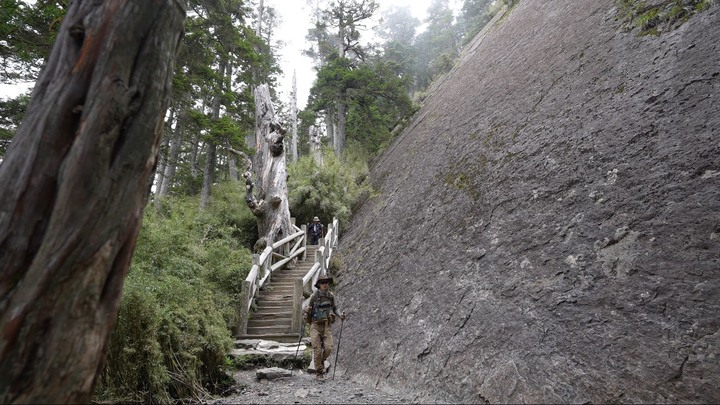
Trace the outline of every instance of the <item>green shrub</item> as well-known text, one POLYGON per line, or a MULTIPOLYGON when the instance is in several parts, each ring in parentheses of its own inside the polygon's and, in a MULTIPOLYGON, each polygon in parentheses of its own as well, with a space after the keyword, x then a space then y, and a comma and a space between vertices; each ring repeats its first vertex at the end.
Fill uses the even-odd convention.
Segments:
POLYGON ((279 360, 274 359, 270 356, 259 354, 249 354, 236 357, 230 360, 229 367, 235 370, 251 370, 261 368, 266 368, 275 367, 295 369, 304 369, 309 366, 311 359, 312 351, 308 349, 297 354, 297 357, 292 357, 287 359, 279 360))
POLYGON ((158 212, 149 206, 146 211, 130 271, 124 287, 117 321, 111 337, 107 360, 96 390, 96 399, 109 401, 166 403, 176 401, 198 401, 208 394, 223 391, 233 380, 226 374, 227 354, 233 346, 232 329, 239 321, 238 315, 240 287, 251 266, 251 252, 243 245, 251 238, 250 213, 236 184, 222 184, 213 189, 213 201, 206 211, 198 212, 198 198, 176 197, 165 200, 158 212))
POLYGON ((619 20, 626 31, 630 31, 634 29, 639 29, 639 35, 658 35, 676 29, 686 22, 695 14, 707 10, 712 4, 712 0, 666 0, 657 4, 649 5, 643 0, 616 0, 618 15, 617 19, 619 20))
POLYGON ((124 288, 119 317, 111 336, 107 363, 101 376, 99 386, 100 396, 124 402, 170 402, 170 397, 166 388, 170 380, 164 366, 163 355, 157 337, 161 321, 160 309, 154 294, 141 286, 134 278, 129 278, 124 288))
POLYGON ((346 155, 345 163, 341 161, 329 150, 325 150, 323 157, 323 167, 319 167, 311 157, 303 157, 296 163, 288 166, 289 178, 288 182, 290 211, 297 219, 297 224, 305 224, 310 222, 315 215, 325 224, 329 223, 333 217, 337 217, 340 223, 341 230, 348 225, 351 215, 351 210, 356 201, 363 195, 368 193, 370 188, 366 182, 368 171, 367 165, 361 158, 355 159, 346 155))

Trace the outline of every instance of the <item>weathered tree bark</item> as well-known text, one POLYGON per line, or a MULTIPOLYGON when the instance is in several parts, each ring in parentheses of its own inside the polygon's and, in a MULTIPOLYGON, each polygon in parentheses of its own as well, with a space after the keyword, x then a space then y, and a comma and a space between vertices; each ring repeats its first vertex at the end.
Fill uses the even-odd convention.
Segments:
POLYGON ((192 178, 195 179, 198 177, 199 173, 198 164, 199 166, 199 158, 201 154, 202 150, 201 142, 199 134, 195 133, 192 137, 192 145, 191 158, 190 173, 192 178))
POLYGON ((310 149, 310 153, 317 165, 321 167, 323 166, 323 161, 321 145, 321 139, 319 130, 313 125, 309 126, 310 149))
POLYGON ((262 31, 262 24, 264 9, 264 0, 260 0, 258 4, 257 11, 257 17, 255 29, 255 35, 260 38, 262 31))
POLYGON ((247 171, 244 176, 246 180, 246 203, 256 217, 258 225, 258 230, 260 238, 265 240, 268 246, 274 242, 292 233, 288 200, 287 175, 283 140, 286 132, 280 125, 274 109, 267 84, 262 84, 255 89, 256 116, 256 138, 258 142, 255 155, 257 180, 255 185, 252 180, 252 171, 247 171), (253 192, 257 188, 257 197, 253 192))
POLYGON ((325 121, 327 134, 328 138, 332 143, 333 149, 335 149, 336 141, 335 135, 333 115, 334 109, 330 107, 325 113, 325 121))
POLYGON ((48 62, 34 89, 29 108, 0 169, 0 403, 88 402, 107 351, 110 332, 117 316, 121 292, 136 241, 157 158, 177 48, 182 35, 185 12, 183 3, 177 0, 71 1, 48 62))
POLYGON ((345 147, 346 130, 347 114, 347 106, 346 95, 342 93, 338 94, 338 99, 336 103, 337 111, 337 127, 335 133, 335 152, 336 156, 341 157, 344 151, 345 147))
POLYGON ((293 163, 297 162, 298 158, 297 121, 297 93, 296 74, 295 70, 293 73, 291 109, 292 131, 292 161, 293 163))
MULTIPOLYGON (((257 37, 261 37, 262 33, 262 26, 264 10, 264 0, 259 0, 257 8, 257 17, 254 32, 257 37)), ((260 74, 257 67, 253 66, 252 69, 251 81, 252 93, 254 97, 256 86, 259 81, 260 74)), ((245 138, 246 145, 250 148, 257 148, 257 134, 247 134, 245 138)), ((256 43, 253 47, 256 53, 260 54, 261 50, 256 43)))
POLYGON ((200 208, 205 209, 209 206, 211 199, 211 189, 214 182, 214 177, 217 155, 217 146, 213 140, 208 140, 206 144, 208 148, 205 157, 206 158, 203 173, 203 179, 200 197, 200 208))

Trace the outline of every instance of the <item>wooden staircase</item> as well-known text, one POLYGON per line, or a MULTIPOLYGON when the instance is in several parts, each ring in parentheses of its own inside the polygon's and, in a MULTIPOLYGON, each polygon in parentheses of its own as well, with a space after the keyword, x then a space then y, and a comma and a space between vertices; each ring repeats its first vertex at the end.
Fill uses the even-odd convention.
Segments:
POLYGON ((235 337, 239 339, 259 339, 290 343, 297 342, 300 338, 297 330, 292 331, 294 280, 304 277, 314 264, 315 253, 319 246, 315 245, 307 245, 306 260, 297 262, 294 268, 277 269, 272 275, 270 281, 257 296, 256 303, 256 310, 251 313, 247 325, 247 334, 235 337))

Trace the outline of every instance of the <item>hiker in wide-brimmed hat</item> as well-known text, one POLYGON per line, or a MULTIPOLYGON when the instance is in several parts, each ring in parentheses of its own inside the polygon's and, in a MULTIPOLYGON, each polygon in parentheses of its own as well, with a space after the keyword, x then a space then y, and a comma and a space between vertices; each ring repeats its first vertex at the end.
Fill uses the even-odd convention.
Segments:
POLYGON ((346 316, 344 312, 338 313, 334 294, 329 291, 330 285, 333 281, 333 278, 326 275, 319 277, 315 285, 317 289, 310 297, 308 305, 304 310, 307 322, 310 323, 310 331, 311 343, 313 350, 313 361, 315 366, 316 378, 320 381, 324 380, 324 374, 325 370, 324 363, 326 359, 330 357, 333 349, 333 340, 331 327, 337 316, 343 321, 346 316))
POLYGON ((328 287, 329 290, 329 285, 333 283, 334 279, 332 277, 328 276, 320 276, 317 281, 314 285, 317 289, 321 289, 321 284, 326 284, 328 287))
POLYGON ((315 216, 310 224, 308 224, 308 231, 310 235, 311 239, 311 245, 317 245, 320 238, 324 237, 324 228, 322 223, 320 222, 319 217, 315 216))

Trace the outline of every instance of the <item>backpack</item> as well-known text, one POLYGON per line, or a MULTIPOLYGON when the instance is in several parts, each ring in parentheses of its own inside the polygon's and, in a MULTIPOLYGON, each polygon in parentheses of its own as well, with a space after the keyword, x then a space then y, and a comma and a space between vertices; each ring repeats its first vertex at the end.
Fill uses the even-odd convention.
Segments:
POLYGON ((322 228, 322 224, 314 222, 310 224, 310 232, 312 236, 318 236, 321 234, 322 228))
POLYGON ((325 294, 317 290, 314 294, 314 301, 311 297, 312 307, 306 312, 306 322, 311 323, 314 321, 329 319, 330 323, 334 323, 335 319, 334 308, 335 308, 334 295, 329 291, 325 294))

